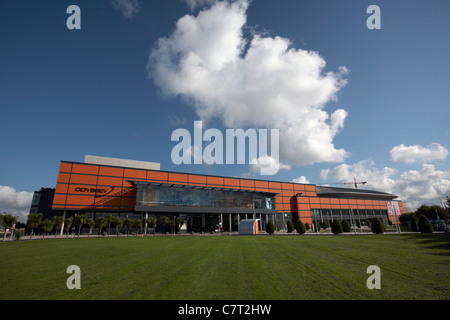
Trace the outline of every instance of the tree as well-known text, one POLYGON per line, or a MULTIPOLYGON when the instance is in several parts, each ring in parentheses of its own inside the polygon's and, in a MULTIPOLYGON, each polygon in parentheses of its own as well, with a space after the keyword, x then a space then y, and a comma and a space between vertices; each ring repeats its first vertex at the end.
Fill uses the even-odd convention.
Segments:
POLYGON ((275 230, 275 227, 272 221, 270 219, 267 223, 266 228, 266 232, 271 235, 274 234, 275 230))
POLYGON ((132 229, 133 223, 133 222, 131 218, 125 218, 123 222, 124 226, 125 225, 127 229, 127 235, 128 237, 131 227, 132 229))
POLYGON ((3 216, 3 225, 5 229, 4 232, 3 238, 3 242, 7 241, 6 240, 6 233, 7 235, 6 229, 10 229, 15 225, 17 221, 17 217, 16 217, 11 214, 7 214, 3 216))
POLYGON ((28 223, 27 221, 28 227, 32 228, 31 229, 30 238, 31 241, 34 232, 34 228, 37 228, 41 223, 43 215, 42 213, 35 213, 37 214, 30 213, 28 217, 28 223))
POLYGON ((66 238, 67 240, 70 230, 70 229, 73 223, 73 217, 69 217, 67 218, 66 218, 65 222, 66 238))
POLYGON ((306 231, 306 227, 300 219, 298 221, 297 219, 296 226, 297 233, 299 233, 301 235, 305 233, 306 231))
POLYGON ((290 220, 288 220, 287 223, 287 229, 288 233, 292 233, 293 232, 295 228, 293 222, 290 220))
POLYGON ((349 222, 345 219, 342 222, 343 233, 344 232, 351 232, 351 226, 349 222))
POLYGON ((418 218, 414 215, 416 214, 412 214, 412 216, 410 218, 411 227, 411 231, 415 232, 419 232, 418 222, 418 218))
POLYGON ((372 219, 371 224, 371 231, 376 234, 383 234, 385 231, 385 226, 381 219, 380 219, 376 217, 372 219))
POLYGON ((99 235, 100 237, 103 228, 107 225, 108 222, 106 217, 100 217, 96 220, 96 224, 99 229, 98 237, 99 235))
POLYGON ((46 219, 41 222, 40 226, 43 231, 43 236, 42 240, 45 240, 45 235, 50 232, 53 228, 54 227, 54 223, 53 221, 49 219, 46 219))
POLYGON ((430 220, 437 220, 438 216, 440 220, 450 220, 450 217, 448 213, 443 207, 436 205, 428 206, 430 205, 421 205, 415 212, 416 217, 419 219, 420 215, 424 215, 430 220))
POLYGON ((277 221, 276 228, 278 232, 282 229, 281 228, 280 225, 277 221))
POLYGON ((179 232, 181 228, 186 222, 183 218, 179 217, 176 218, 176 225, 177 223, 176 227, 178 233, 179 232))
POLYGON ((0 214, 0 226, 2 224, 4 215, 2 214, 0 214))
MULTIPOLYGON (((142 220, 138 219, 133 219, 133 224, 132 224, 134 228, 140 229, 142 226, 142 220)), ((139 232, 137 230, 136 235, 137 237, 139 233, 139 232)))
POLYGON ((333 234, 337 235, 343 232, 343 228, 341 223, 340 221, 335 219, 335 221, 334 219, 331 226, 331 230, 333 234))
POLYGON ((429 220, 428 217, 422 214, 421 216, 420 214, 418 221, 419 231, 422 233, 433 233, 434 229, 429 220))
POLYGON ((151 217, 149 218, 148 219, 148 228, 156 229, 157 225, 157 218, 155 217, 151 217))
POLYGON ((114 217, 110 214, 109 213, 106 217, 106 219, 108 227, 108 237, 110 234, 110 229, 111 225, 114 221, 114 217))
POLYGON ((87 216, 83 214, 81 214, 76 216, 76 222, 78 226, 78 237, 76 238, 79 238, 82 226, 87 223, 87 216))
POLYGON ((167 216, 164 216, 160 217, 159 221, 160 219, 160 221, 163 225, 163 235, 165 232, 165 225, 169 223, 169 218, 167 216))
POLYGON ((94 227, 95 227, 95 223, 94 219, 90 218, 88 218, 87 217, 86 222, 85 222, 89 229, 88 238, 90 238, 90 236, 94 227))
POLYGON ((58 232, 58 230, 60 230, 64 221, 64 217, 62 216, 53 216, 52 220, 53 224, 55 227, 55 239, 56 239, 58 232))
POLYGON ((118 217, 114 217, 113 220, 114 224, 115 222, 116 228, 116 235, 118 238, 120 231, 120 230, 122 227, 124 223, 124 220, 122 218, 118 217))
POLYGON ((326 230, 329 226, 327 222, 328 221, 323 221, 322 224, 322 229, 326 230))

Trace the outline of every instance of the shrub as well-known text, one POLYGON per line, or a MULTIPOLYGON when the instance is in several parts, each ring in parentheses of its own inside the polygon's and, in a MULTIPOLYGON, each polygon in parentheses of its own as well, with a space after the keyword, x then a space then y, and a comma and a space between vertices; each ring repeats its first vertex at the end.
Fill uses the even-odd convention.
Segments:
POLYGON ((385 231, 385 227, 383 222, 378 218, 373 218, 371 224, 371 229, 373 233, 378 234, 383 234, 385 231))
POLYGON ((322 227, 323 229, 327 229, 329 227, 327 222, 325 221, 322 222, 322 227))
POLYGON ((272 234, 275 232, 275 227, 272 221, 270 219, 267 223, 266 228, 266 232, 271 235, 272 234))
POLYGON ((341 222, 338 220, 333 220, 331 227, 331 230, 333 234, 337 235, 343 232, 343 228, 341 222))
POLYGON ((305 223, 306 232, 307 231, 311 230, 310 229, 310 227, 309 223, 305 223))
POLYGON ((16 231, 14 235, 16 241, 20 241, 20 240, 22 236, 22 231, 16 231))
POLYGON ((280 225, 277 221, 276 227, 277 231, 280 231, 281 230, 280 225))
POLYGON ((351 232, 351 226, 349 222, 345 219, 342 222, 343 233, 344 232, 351 232))
POLYGON ((302 221, 300 220, 298 220, 296 224, 296 229, 299 234, 304 234, 306 232, 306 228, 302 221))
POLYGON ((294 230, 294 225, 291 220, 288 220, 287 223, 287 229, 288 233, 292 233, 294 230))
POLYGON ((428 217, 423 214, 419 216, 418 223, 419 231, 422 233, 433 233, 434 229, 429 220, 428 217))

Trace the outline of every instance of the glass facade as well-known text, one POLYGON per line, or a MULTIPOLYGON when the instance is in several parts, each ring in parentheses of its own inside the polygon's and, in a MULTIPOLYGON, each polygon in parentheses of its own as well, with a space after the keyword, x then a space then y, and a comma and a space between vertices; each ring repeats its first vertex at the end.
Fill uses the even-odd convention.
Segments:
POLYGON ((180 207, 223 208, 267 209, 270 210, 275 210, 275 196, 271 194, 248 192, 242 191, 216 190, 212 188, 202 187, 199 188, 186 186, 165 186, 147 185, 145 186, 139 186, 137 196, 137 204, 141 206, 158 207, 180 207))
POLYGON ((366 226, 370 220, 376 217, 381 219, 385 225, 389 225, 389 219, 387 210, 352 210, 344 209, 346 210, 316 209, 311 210, 312 216, 312 220, 321 221, 326 221, 330 225, 334 219, 341 221, 345 219, 352 225, 356 225, 358 220, 361 226, 366 226))

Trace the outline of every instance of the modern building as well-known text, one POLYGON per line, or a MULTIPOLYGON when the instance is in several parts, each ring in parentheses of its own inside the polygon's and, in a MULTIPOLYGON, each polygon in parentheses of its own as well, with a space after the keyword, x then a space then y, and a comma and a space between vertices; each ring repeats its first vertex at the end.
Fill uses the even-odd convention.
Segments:
POLYGON ((65 216, 82 213, 95 219, 109 214, 122 217, 137 218, 166 216, 170 218, 181 217, 185 219, 187 231, 206 231, 215 230, 220 224, 224 231, 238 231, 239 221, 249 219, 259 219, 259 230, 264 230, 269 219, 283 226, 288 219, 295 221, 300 219, 311 224, 313 220, 326 221, 330 223, 334 219, 346 219, 354 225, 364 225, 369 220, 375 217, 381 218, 385 224, 397 224, 397 215, 403 213, 403 205, 401 201, 396 200, 397 196, 388 193, 357 189, 326 187, 288 182, 283 182, 161 171, 158 164, 125 160, 87 156, 84 163, 61 161, 53 202, 53 210, 61 210, 65 216))

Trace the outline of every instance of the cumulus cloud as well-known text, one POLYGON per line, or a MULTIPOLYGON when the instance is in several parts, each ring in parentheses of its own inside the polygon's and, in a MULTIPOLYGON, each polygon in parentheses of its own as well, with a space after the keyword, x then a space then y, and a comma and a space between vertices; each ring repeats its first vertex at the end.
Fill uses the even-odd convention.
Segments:
POLYGON ((397 179, 393 177, 399 173, 396 169, 388 167, 381 169, 376 168, 374 162, 370 160, 365 160, 351 165, 345 164, 338 166, 333 169, 326 169, 321 171, 321 175, 322 179, 331 181, 350 182, 355 178, 368 183, 360 188, 362 188, 392 193, 398 196, 408 206, 413 209, 425 203, 435 203, 439 204, 439 199, 444 198, 450 194, 450 170, 445 171, 437 170, 435 166, 431 164, 423 164, 421 170, 413 170, 401 173, 397 179))
MULTIPOLYGON (((147 67, 150 76, 158 87, 169 96, 179 96, 190 102, 200 119, 204 121, 218 119, 228 128, 280 129, 280 159, 285 163, 300 165, 322 162, 343 162, 347 156, 347 152, 334 146, 333 139, 344 127, 344 122, 348 115, 342 108, 330 114, 324 110, 326 104, 337 99, 337 94, 346 83, 345 75, 349 72, 344 66, 333 72, 325 72, 326 62, 317 52, 295 49, 289 40, 280 36, 271 37, 253 32, 250 39, 246 39, 243 34, 247 19, 246 14, 250 1, 242 0, 232 2, 224 1, 216 1, 210 6, 200 11, 197 16, 187 14, 177 21, 173 33, 158 40, 150 55, 147 67)), ((187 1, 196 5, 205 1, 187 1)))
POLYGON ((126 18, 131 19, 140 11, 140 6, 138 0, 112 0, 112 4, 114 8, 122 12, 122 13, 126 18))
POLYGON ((427 147, 423 147, 418 145, 409 146, 401 145, 394 147, 390 152, 390 156, 392 161, 408 163, 427 162, 438 160, 443 160, 448 157, 449 151, 443 146, 438 143, 433 143, 427 147))
POLYGON ((0 186, 0 212, 11 213, 19 218, 19 221, 26 222, 27 220, 27 216, 29 212, 33 195, 33 193, 22 191, 17 191, 13 188, 8 186, 0 186))
POLYGON ((302 184, 308 184, 310 183, 305 176, 301 176, 301 177, 295 179, 294 178, 292 182, 302 184))

